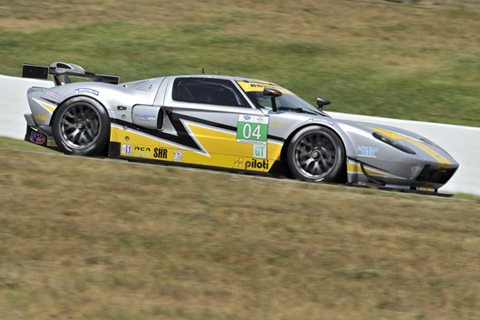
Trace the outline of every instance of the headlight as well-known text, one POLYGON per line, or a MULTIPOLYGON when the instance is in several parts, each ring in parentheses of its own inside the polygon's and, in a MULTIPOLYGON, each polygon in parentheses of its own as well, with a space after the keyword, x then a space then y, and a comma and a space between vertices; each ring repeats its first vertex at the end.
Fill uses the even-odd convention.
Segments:
POLYGON ((376 132, 375 131, 372 135, 377 139, 394 147, 404 152, 411 154, 416 154, 415 151, 408 147, 395 140, 384 135, 380 133, 376 132))

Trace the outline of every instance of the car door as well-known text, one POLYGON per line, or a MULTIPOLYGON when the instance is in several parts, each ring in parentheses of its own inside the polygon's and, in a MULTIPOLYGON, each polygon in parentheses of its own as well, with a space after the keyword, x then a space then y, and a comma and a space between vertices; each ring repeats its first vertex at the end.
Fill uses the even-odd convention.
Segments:
POLYGON ((228 168, 262 171, 268 171, 267 146, 267 141, 269 117, 265 115, 251 104, 230 79, 215 77, 177 77, 169 79, 165 93, 163 105, 164 114, 162 131, 172 135, 170 145, 176 148, 175 152, 180 160, 188 163, 228 168))

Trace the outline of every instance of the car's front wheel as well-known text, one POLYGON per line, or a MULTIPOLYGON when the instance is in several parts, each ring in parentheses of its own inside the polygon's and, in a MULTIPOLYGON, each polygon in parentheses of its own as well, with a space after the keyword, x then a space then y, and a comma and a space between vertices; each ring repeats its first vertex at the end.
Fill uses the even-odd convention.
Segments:
POLYGON ((91 156, 95 155, 101 151, 109 140, 110 130, 110 122, 108 114, 104 107, 100 103, 93 99, 86 97, 76 97, 66 101, 55 113, 53 125, 53 132, 55 140, 59 148, 66 154, 74 154, 91 156))
POLYGON ((317 182, 321 181, 328 182, 334 181, 341 176, 345 161, 345 153, 341 139, 331 130, 325 127, 319 126, 311 126, 303 129, 295 134, 288 147, 287 156, 288 166, 295 177, 301 180, 306 181, 317 182))

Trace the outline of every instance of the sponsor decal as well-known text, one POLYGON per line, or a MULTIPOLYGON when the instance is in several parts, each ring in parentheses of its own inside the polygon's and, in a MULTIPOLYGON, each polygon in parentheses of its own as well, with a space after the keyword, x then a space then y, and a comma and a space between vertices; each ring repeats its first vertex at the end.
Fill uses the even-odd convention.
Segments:
POLYGON ((379 150, 379 148, 377 147, 359 146, 358 145, 357 151, 361 152, 357 155, 363 157, 367 157, 376 158, 376 154, 379 150))
POLYGON ((266 144, 254 144, 253 147, 253 157, 255 158, 259 158, 266 159, 267 151, 266 153, 267 148, 266 144))
POLYGON ((133 155, 144 157, 151 157, 151 149, 150 147, 140 146, 134 146, 133 151, 133 155))
POLYGON ((122 145, 122 152, 121 152, 122 154, 131 155, 132 150, 132 146, 130 145, 122 145))
POLYGON ((167 149, 159 148, 154 148, 154 152, 153 156, 154 158, 167 159, 168 151, 167 149))
POLYGON ((83 92, 89 93, 94 95, 97 96, 99 95, 99 92, 96 90, 89 88, 77 88, 79 89, 75 89, 74 93, 78 93, 83 92))
POLYGON ((243 115, 239 115, 237 126, 237 142, 246 143, 266 143, 267 140, 268 130, 269 117, 254 117, 243 115))
POLYGON ((38 112, 35 116, 35 120, 38 121, 47 121, 47 116, 48 118, 47 114, 42 115, 39 113, 38 112))
POLYGON ((270 126, 273 127, 285 127, 285 123, 283 122, 278 122, 275 121, 271 122, 270 126))
POLYGON ((174 159, 175 161, 179 161, 183 159, 183 151, 181 150, 176 150, 174 154, 174 159))
POLYGON ((251 92, 249 91, 260 92, 264 90, 264 88, 266 88, 275 89, 280 91, 285 94, 293 94, 292 92, 278 85, 270 83, 256 83, 241 81, 237 81, 237 82, 242 88, 245 92, 251 92))
POLYGON ((275 88, 276 86, 269 85, 257 84, 251 84, 251 87, 255 87, 266 88, 275 88))
POLYGON ((262 160, 262 161, 255 159, 250 160, 252 161, 246 161, 245 164, 245 169, 263 169, 268 170, 269 166, 269 164, 268 160, 262 160))
POLYGON ((327 123, 332 126, 334 126, 334 123, 328 120, 321 118, 311 118, 307 120, 310 121, 318 121, 327 123))
POLYGON ((243 168, 244 166, 244 159, 242 158, 235 158, 234 161, 234 166, 232 167, 237 168, 243 168))
POLYGON ((134 156, 145 157, 151 157, 151 153, 138 152, 134 152, 133 156, 134 154, 134 156))
POLYGON ((52 96, 58 99, 62 96, 58 93, 52 90, 49 90, 47 93, 52 96))
POLYGON ((155 114, 139 113, 134 113, 135 117, 138 117, 140 121, 143 121, 156 120, 156 116, 155 114))
POLYGON ((58 147, 53 137, 47 137, 47 146, 54 147, 58 147))
POLYGON ((151 152, 151 148, 150 147, 140 146, 135 146, 134 149, 134 151, 141 152, 151 152))
POLYGON ((42 144, 46 141, 46 137, 42 134, 39 132, 32 131, 31 134, 30 141, 36 144, 42 145, 40 144, 42 144))

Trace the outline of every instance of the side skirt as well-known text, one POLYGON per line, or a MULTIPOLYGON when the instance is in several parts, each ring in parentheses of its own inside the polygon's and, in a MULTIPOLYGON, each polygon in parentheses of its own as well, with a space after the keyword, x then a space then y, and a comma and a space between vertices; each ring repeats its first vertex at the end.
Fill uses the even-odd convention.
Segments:
POLYGON ((116 159, 126 160, 130 162, 146 163, 151 164, 157 164, 165 166, 174 166, 190 168, 194 168, 211 170, 255 176, 262 176, 278 178, 283 178, 288 174, 285 170, 285 166, 279 161, 275 162, 269 172, 253 171, 241 169, 219 167, 186 163, 184 162, 175 162, 156 159, 136 158, 134 157, 122 156, 120 150, 121 144, 117 142, 110 142, 109 147, 108 157, 116 159))

